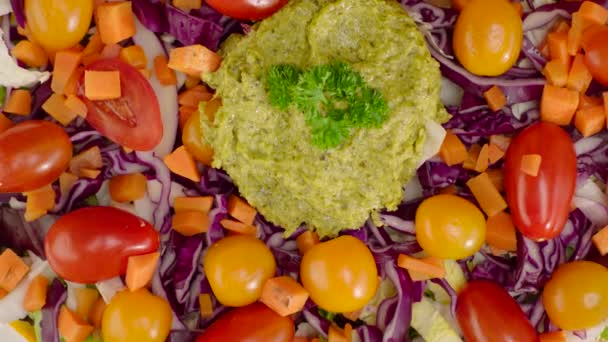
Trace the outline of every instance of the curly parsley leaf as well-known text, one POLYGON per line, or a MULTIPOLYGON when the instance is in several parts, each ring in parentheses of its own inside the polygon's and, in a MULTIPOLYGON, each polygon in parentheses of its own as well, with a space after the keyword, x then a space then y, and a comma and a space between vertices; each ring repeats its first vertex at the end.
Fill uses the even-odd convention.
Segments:
POLYGON ((297 84, 301 74, 301 71, 297 68, 291 65, 279 65, 270 69, 267 76, 266 85, 269 90, 269 99, 271 104, 283 110, 287 109, 292 102, 292 89, 297 84))

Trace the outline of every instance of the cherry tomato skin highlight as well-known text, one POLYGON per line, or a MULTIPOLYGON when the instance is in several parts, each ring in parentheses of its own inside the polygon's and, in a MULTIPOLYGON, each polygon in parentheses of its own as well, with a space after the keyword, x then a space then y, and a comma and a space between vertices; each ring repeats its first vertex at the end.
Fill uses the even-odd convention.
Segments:
MULTIPOLYGON (((120 72, 122 98, 113 100, 92 101, 83 96, 81 98, 87 106, 88 111, 86 118, 89 124, 109 139, 125 147, 138 151, 146 151, 151 150, 158 145, 163 136, 163 127, 158 100, 154 91, 147 79, 135 68, 119 59, 102 59, 87 66, 86 70, 111 71, 116 70, 120 72)), ((81 85, 79 89, 83 90, 85 86, 81 85)))
POLYGON ((608 28, 604 27, 592 35, 587 43, 585 51, 585 62, 594 79, 603 85, 608 87, 608 45, 606 42, 606 37, 608 37, 608 28))
POLYGON ((91 23, 93 12, 93 0, 25 0, 25 14, 28 28, 31 32, 34 39, 43 47, 48 51, 57 51, 71 48, 80 42, 88 31, 91 23))
POLYGON ((515 8, 509 0, 472 0, 465 6, 457 20, 454 31, 453 40, 453 46, 455 54, 460 63, 471 73, 482 76, 497 76, 503 74, 515 64, 520 54, 523 37, 523 27, 521 18, 515 8))
POLYGON ((415 220, 416 232, 416 237, 419 244, 429 255, 444 259, 452 259, 456 260, 468 257, 476 253, 483 245, 485 241, 486 220, 482 212, 472 203, 460 197, 452 195, 438 195, 427 199, 417 209, 415 220))
POLYGON ((147 254, 158 251, 159 245, 159 234, 149 223, 130 213, 116 208, 96 206, 83 208, 73 211, 63 216, 52 225, 45 239, 45 253, 50 266, 58 275, 66 280, 78 283, 89 284, 125 274, 129 256, 147 254))
POLYGON ((207 0, 206 2, 212 7, 223 14, 236 19, 247 20, 260 20, 270 16, 287 4, 288 0, 267 0, 263 1, 255 0, 234 0, 230 1, 222 0, 207 0))
POLYGON ((506 153, 504 166, 506 198, 510 209, 514 224, 524 236, 537 241, 547 240, 555 237, 561 233, 567 220, 575 187, 577 168, 576 155, 572 141, 568 134, 560 127, 551 123, 541 122, 528 127, 513 139, 506 153), (541 162, 539 172, 536 178, 521 171, 522 157, 529 154, 537 154, 541 156, 541 162))
POLYGON ((153 295, 146 289, 141 289, 133 292, 128 290, 124 290, 116 294, 105 309, 102 318, 102 335, 104 341, 123 342, 165 342, 170 332, 173 317, 172 310, 168 302, 163 298, 153 295))
POLYGON ((599 324, 608 317, 608 269, 600 264, 588 261, 576 261, 561 265, 553 274, 551 278, 546 284, 542 296, 543 304, 552 323, 564 330, 580 330, 590 328, 599 324))
POLYGON ((378 284, 377 268, 372 253, 364 243, 352 236, 344 235, 328 241, 315 245, 304 254, 300 268, 300 275, 302 284, 310 294, 310 298, 321 308, 331 312, 342 313, 355 311, 365 307, 375 294, 378 284))
POLYGON ((273 255, 269 248, 261 241, 252 236, 244 235, 237 235, 224 238, 212 245, 208 250, 203 260, 203 266, 212 290, 219 302, 227 306, 239 307, 251 304, 260 298, 265 281, 274 276, 276 272, 276 263, 273 255))
POLYGON ((197 338, 196 342, 215 342, 219 341, 226 342, 291 342, 294 336, 295 330, 294 323, 292 319, 288 317, 283 317, 279 315, 262 303, 257 302, 253 304, 239 308, 233 310, 224 314, 197 338))
POLYGON ((540 341, 536 331, 532 326, 516 302, 504 289, 494 282, 483 280, 476 280, 468 283, 458 296, 456 306, 456 317, 464 336, 466 342, 491 342, 500 341, 535 342, 540 341))
POLYGON ((24 192, 38 189, 55 181, 68 166, 72 156, 72 144, 64 129, 56 124, 47 121, 29 120, 12 127, 0 135, 0 183, 0 192, 24 192))

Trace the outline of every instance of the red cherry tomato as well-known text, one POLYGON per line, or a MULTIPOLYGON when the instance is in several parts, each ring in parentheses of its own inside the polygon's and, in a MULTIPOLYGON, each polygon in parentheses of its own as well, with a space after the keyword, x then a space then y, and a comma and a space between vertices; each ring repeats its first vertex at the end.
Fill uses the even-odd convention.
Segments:
POLYGON ((262 1, 258 0, 233 0, 229 1, 223 0, 207 0, 207 3, 212 7, 223 14, 237 19, 246 20, 260 20, 270 16, 287 4, 288 0, 266 0, 262 1))
POLYGON ((603 85, 608 86, 608 43, 606 39, 608 36, 608 28, 604 27, 592 31, 592 35, 586 39, 585 46, 585 62, 594 79, 603 85))
POLYGON ((551 123, 541 122, 528 127, 513 140, 506 153, 504 170, 506 195, 514 223, 523 235, 531 239, 540 241, 554 238, 561 233, 567 219, 574 191, 576 178, 576 157, 573 143, 567 133, 557 125, 551 123), (537 154, 541 156, 540 168, 537 176, 528 175, 521 170, 523 155, 537 154))
POLYGON ((465 341, 470 342, 490 342, 501 341, 534 342, 539 341, 537 333, 528 320, 517 303, 504 289, 494 282, 482 280, 469 282, 457 297, 456 310, 456 317, 464 335, 465 341))
POLYGON ((147 254, 157 251, 159 247, 159 234, 149 223, 128 212, 111 207, 88 207, 71 212, 57 220, 50 229, 45 239, 45 254, 52 269, 61 277, 69 281, 86 284, 93 283, 125 274, 129 256, 147 254))
MULTIPOLYGON (((81 95, 81 99, 86 103, 88 110, 86 120, 97 130, 111 140, 123 146, 134 150, 143 151, 150 150, 157 146, 162 139, 163 128, 159 105, 156 95, 150 84, 137 69, 118 59, 103 59, 89 65, 85 70, 112 71, 117 69, 120 73, 122 97, 114 100, 92 101, 81 95)), ((81 84, 80 90, 85 89, 81 84)))
POLYGON ((0 135, 0 192, 23 192, 38 189, 56 180, 68 166, 72 156, 72 143, 63 128, 51 122, 31 120, 16 125, 0 135))
POLYGON ((253 304, 230 311, 222 316, 197 338, 196 342, 215 342, 219 341, 226 342, 291 342, 295 332, 294 321, 288 317, 283 317, 279 315, 262 303, 257 302, 253 304))

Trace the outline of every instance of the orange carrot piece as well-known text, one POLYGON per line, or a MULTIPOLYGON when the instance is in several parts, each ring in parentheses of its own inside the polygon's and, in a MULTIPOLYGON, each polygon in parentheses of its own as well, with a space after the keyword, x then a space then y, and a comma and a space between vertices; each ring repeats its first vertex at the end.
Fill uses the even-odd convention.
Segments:
POLYGON ((488 216, 493 216, 506 209, 507 207, 507 203, 489 178, 488 174, 484 172, 477 176, 471 179, 466 183, 482 209, 486 214, 488 216))
POLYGON ((122 60, 134 67, 139 69, 146 68, 147 64, 147 58, 144 51, 142 47, 138 45, 134 45, 123 48, 120 52, 119 56, 122 60))
POLYGON ((180 146, 174 151, 170 154, 165 157, 164 161, 167 166, 169 170, 176 174, 194 181, 199 183, 200 179, 200 174, 197 167, 193 157, 185 148, 184 146, 180 146))
POLYGON ((464 144, 462 142, 456 135, 449 131, 448 131, 440 148, 439 154, 442 160, 449 166, 460 164, 467 160, 469 155, 464 144))
POLYGON ((100 53, 92 53, 92 54, 84 56, 83 55, 82 62, 83 66, 88 66, 93 63, 102 58, 100 53))
POLYGON ((436 278, 445 278, 446 272, 443 263, 440 259, 433 257, 427 257, 419 259, 403 254, 399 254, 397 261, 397 265, 402 268, 408 270, 413 281, 426 280, 436 278))
POLYGON ((296 242, 300 255, 304 256, 303 255, 314 246, 320 242, 320 236, 315 232, 310 230, 306 230, 305 232, 301 234, 296 238, 296 242))
POLYGON ((567 341, 565 332, 563 331, 559 331, 555 332, 549 332, 543 333, 539 335, 539 342, 565 342, 567 341))
POLYGON ((553 27, 552 26, 551 32, 562 33, 566 33, 570 30, 570 26, 567 20, 558 20, 553 27))
POLYGON ((78 115, 67 107, 65 103, 66 100, 64 96, 56 93, 53 93, 42 106, 42 109, 52 117, 60 123, 65 126, 69 125, 78 115))
POLYGON ((102 320, 103 314, 107 305, 106 304, 104 300, 101 297, 97 299, 90 312, 88 317, 88 321, 97 329, 100 329, 102 320))
POLYGON ((495 163, 502 159, 504 157, 505 153, 501 148, 494 144, 490 143, 488 149, 488 155, 489 163, 490 165, 495 163))
POLYGON ((79 65, 82 59, 81 53, 72 51, 61 51, 56 53, 54 63, 54 68, 52 73, 51 88, 55 93, 64 94, 66 86, 79 65))
POLYGON ((89 325, 66 306, 65 305, 61 307, 57 325, 60 338, 61 337, 67 342, 82 342, 94 331, 94 327, 89 325))
POLYGON ((74 95, 68 95, 64 102, 64 105, 72 112, 82 117, 86 117, 87 113, 88 113, 88 109, 85 103, 78 97, 74 95))
POLYGON ((542 156, 538 154, 527 154, 522 156, 520 170, 524 173, 530 176, 534 177, 538 176, 538 175, 542 161, 542 156))
POLYGON ((178 212, 191 211, 199 211, 203 213, 209 213, 212 207, 214 200, 213 196, 200 196, 198 197, 177 197, 174 202, 173 207, 176 213, 178 212))
POLYGON ((569 125, 573 117, 578 106, 579 98, 578 92, 564 88, 560 88, 550 85, 545 85, 543 91, 541 102, 541 120, 554 123, 560 125, 569 125))
POLYGON ((120 98, 122 96, 120 74, 118 70, 110 71, 102 71, 86 70, 84 78, 84 89, 86 97, 91 100, 108 100, 120 98))
POLYGON ((499 193, 504 191, 504 173, 502 168, 498 169, 494 169, 486 171, 491 182, 499 193))
POLYGON ((214 96, 209 92, 202 86, 198 86, 187 90, 178 95, 178 103, 183 106, 193 107, 194 108, 198 108, 200 102, 205 102, 211 100, 214 96))
POLYGON ((186 89, 190 89, 195 87, 200 84, 201 79, 200 78, 199 76, 187 76, 184 85, 186 89))
POLYGON ((229 199, 228 204, 228 214, 239 221, 247 225, 253 225, 255 218, 258 212, 244 200, 236 195, 232 195, 229 199))
POLYGON ((121 52, 123 48, 121 45, 117 44, 111 44, 109 45, 105 45, 100 54, 100 58, 119 58, 121 52))
POLYGON ((85 168, 81 168, 83 169, 80 169, 80 176, 84 178, 92 179, 96 179, 101 173, 101 170, 85 168))
POLYGON ((97 301, 100 297, 99 292, 93 288, 84 287, 80 288, 76 288, 74 291, 74 295, 76 302, 76 307, 75 312, 83 321, 88 321, 90 315, 97 301))
POLYGON ((14 89, 10 94, 4 106, 4 111, 8 113, 25 116, 30 114, 32 109, 32 98, 31 94, 28 90, 20 89, 14 89))
POLYGON ((199 44, 173 49, 170 53, 168 67, 174 70, 179 71, 191 76, 199 76, 203 73, 215 72, 219 68, 222 59, 218 54, 199 44))
POLYGON ((199 303, 200 310, 201 316, 203 319, 207 319, 213 316, 214 309, 212 299, 210 295, 206 293, 202 293, 204 294, 200 294, 198 299, 199 303))
POLYGON ((584 56, 581 54, 577 54, 574 59, 572 66, 568 75, 567 86, 569 89, 574 90, 580 93, 585 93, 590 85, 593 78, 584 61, 584 56))
POLYGON ((595 106, 602 106, 603 104, 603 100, 601 97, 597 96, 588 96, 582 93, 580 94, 579 95, 579 105, 577 109, 582 109, 595 106))
POLYGON ((606 116, 603 105, 598 105, 596 106, 588 107, 580 109, 576 112, 575 119, 575 126, 581 133, 585 137, 591 136, 600 132, 606 127, 606 116))
POLYGON ((82 56, 88 56, 94 54, 99 53, 103 50, 104 46, 104 44, 101 40, 101 36, 100 36, 99 32, 97 32, 91 36, 86 46, 85 47, 82 52, 82 56))
POLYGON ((121 203, 133 201, 144 197, 147 189, 147 179, 142 173, 134 173, 132 174, 120 175, 112 177, 109 182, 109 190, 111 198, 115 201, 121 203))
POLYGON ((59 182, 60 192, 63 196, 64 195, 68 194, 72 187, 76 182, 79 178, 77 176, 69 172, 63 172, 59 178, 59 182))
POLYGON ((486 224, 486 241, 489 245, 501 250, 514 252, 517 248, 517 244, 515 227, 509 214, 504 212, 501 212, 488 218, 486 224))
POLYGON ((505 95, 503 91, 497 86, 493 86, 482 94, 487 102, 491 110, 496 112, 501 109, 507 104, 507 100, 505 95))
POLYGON ((581 47, 582 37, 584 32, 591 22, 579 12, 575 12, 572 16, 572 24, 567 36, 567 51, 570 56, 574 56, 580 51, 581 47))
POLYGON ((39 189, 29 192, 25 193, 27 199, 26 206, 26 210, 24 216, 25 220, 29 222, 33 221, 43 216, 51 209, 55 206, 55 202, 56 194, 51 185, 50 184, 39 189))
POLYGON ((69 168, 70 172, 80 177, 80 171, 83 169, 97 169, 103 167, 103 162, 100 150, 98 146, 94 146, 80 153, 72 158, 69 168))
POLYGON ((164 55, 159 55, 154 58, 154 67, 155 75, 161 84, 166 86, 173 85, 177 84, 177 78, 174 70, 170 69, 168 65, 167 57, 164 55))
POLYGON ((225 219, 220 221, 220 224, 226 229, 232 232, 239 234, 250 235, 254 235, 257 233, 257 229, 253 226, 244 224, 244 223, 237 221, 229 219, 225 219))
POLYGON ((608 254, 608 226, 607 226, 598 231, 594 236, 593 234, 592 240, 597 249, 600 253, 602 256, 608 254))
POLYGON ((571 57, 568 53, 568 33, 563 33, 552 32, 547 35, 547 43, 549 50, 549 55, 551 60, 558 60, 569 67, 570 63, 571 57))
POLYGON ((14 253, 12 249, 8 248, 0 255, 0 288, 1 288, 8 292, 12 291, 26 275, 29 271, 29 267, 18 255, 14 253))
POLYGON ((148 253, 150 254, 130 256, 128 260, 127 270, 125 280, 127 287, 130 291, 136 291, 145 287, 151 282, 160 257, 160 252, 148 253))
POLYGON ((477 165, 477 161, 481 152, 482 147, 478 144, 473 144, 470 148, 468 152, 468 156, 464 163, 463 164, 463 168, 471 170, 475 170, 475 169, 477 165))
POLYGON ((12 127, 14 126, 14 124, 7 116, 0 112, 0 134, 12 127))
POLYGON ((179 122, 179 126, 182 130, 185 127, 186 123, 194 113, 198 111, 198 109, 193 107, 184 106, 180 106, 179 109, 179 119, 178 117, 179 122))
POLYGON ((48 62, 48 56, 45 50, 39 45, 28 40, 20 40, 15 46, 12 50, 13 56, 24 63, 29 67, 38 68, 45 66, 48 62))
POLYGON ((23 305, 24 309, 28 312, 32 312, 40 310, 46 304, 47 290, 49 284, 49 280, 45 277, 41 275, 37 275, 32 281, 29 286, 25 295, 23 305))
POLYGON ((548 62, 543 69, 543 73, 549 83, 554 86, 559 87, 564 87, 567 85, 569 69, 568 71, 568 66, 561 61, 556 59, 548 62))
POLYGON ((352 338, 351 333, 352 335, 352 328, 348 322, 345 326, 345 329, 341 329, 333 324, 331 325, 330 325, 327 342, 351 342, 352 338))
POLYGON ((480 172, 485 172, 487 169, 489 165, 489 148, 488 144, 484 144, 479 153, 479 155, 476 161, 475 167, 475 171, 480 172))
POLYGON ((79 84, 81 79, 84 74, 84 68, 80 66, 79 66, 70 77, 65 85, 63 93, 63 95, 72 95, 74 96, 78 94, 79 90, 79 84))
POLYGON ((136 32, 134 17, 132 10, 131 1, 121 1, 119 2, 103 3, 98 6, 96 10, 97 22, 97 28, 100 34, 101 40, 104 44, 115 44, 134 36, 136 32))
POLYGON ((209 218, 208 214, 198 211, 184 211, 175 213, 172 219, 172 225, 173 229, 182 235, 187 236, 191 236, 202 233, 207 232, 209 228, 210 224, 209 218))
POLYGON ((591 1, 584 1, 581 5, 578 12, 580 16, 588 22, 597 24, 601 25, 605 25, 608 20, 608 9, 607 9, 600 5, 591 1))
POLYGON ((288 276, 281 276, 269 279, 264 283, 261 296, 259 300, 280 315, 284 317, 294 314, 301 311, 309 297, 308 291, 294 279, 288 276))
POLYGON ((0 300, 7 296, 8 295, 8 291, 7 291, 2 288, 0 288, 0 300))
POLYGON ((186 12, 188 12, 192 10, 200 9, 202 5, 202 0, 173 0, 173 5, 178 8, 186 12))

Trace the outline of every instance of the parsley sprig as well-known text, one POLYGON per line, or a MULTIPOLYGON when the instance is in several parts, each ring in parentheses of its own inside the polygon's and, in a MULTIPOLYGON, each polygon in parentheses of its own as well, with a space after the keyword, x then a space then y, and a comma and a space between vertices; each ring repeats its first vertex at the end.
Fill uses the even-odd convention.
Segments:
POLYGON ((349 64, 342 62, 334 62, 328 64, 318 65, 304 71, 292 65, 284 64, 271 67, 268 72, 266 82, 270 103, 280 109, 285 110, 293 106, 303 113, 307 124, 311 130, 313 145, 323 149, 328 149, 337 147, 353 134, 353 130, 357 128, 371 128, 380 127, 387 118, 389 113, 387 102, 379 91, 368 86, 360 74, 353 70, 349 64))

